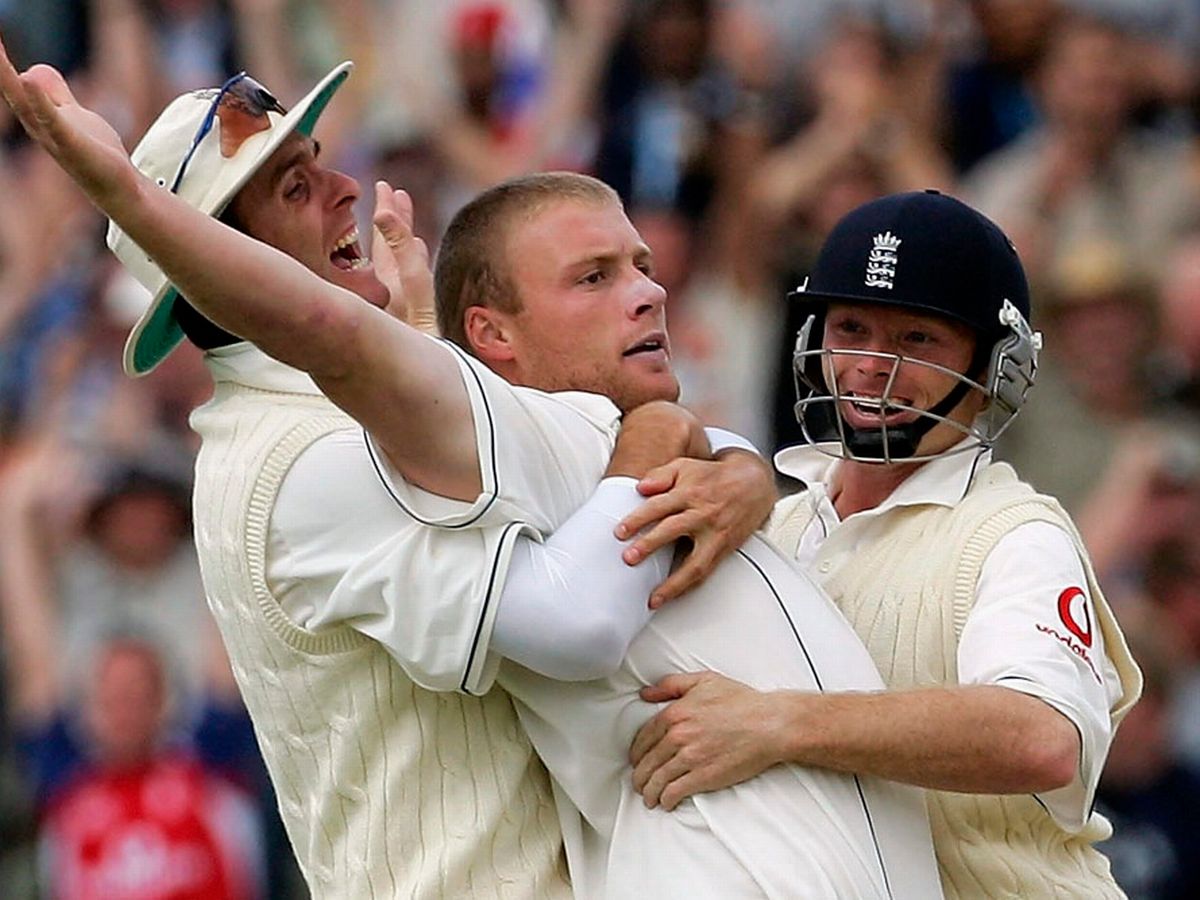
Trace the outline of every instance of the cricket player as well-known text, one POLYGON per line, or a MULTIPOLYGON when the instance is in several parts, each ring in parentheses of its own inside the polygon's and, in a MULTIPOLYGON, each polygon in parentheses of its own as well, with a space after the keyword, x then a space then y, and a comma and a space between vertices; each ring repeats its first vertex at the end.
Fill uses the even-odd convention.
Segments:
MULTIPOLYGON (((0 73, 6 97, 24 123, 147 257, 126 256, 150 283, 170 283, 222 328, 257 338, 280 359, 307 367, 327 394, 370 425, 396 501, 411 518, 483 543, 482 550, 421 558, 433 528, 409 528, 350 568, 339 588, 385 601, 366 627, 313 629, 297 626, 268 587, 263 549, 283 478, 311 444, 345 425, 316 401, 305 416, 274 374, 242 389, 228 379, 196 422, 221 452, 201 459, 200 472, 210 484, 224 473, 226 485, 197 512, 198 539, 220 569, 206 572, 239 679, 282 788, 285 818, 314 820, 297 828, 323 894, 345 895, 337 873, 353 874, 360 849, 328 826, 399 813, 373 803, 372 782, 387 793, 388 761, 362 757, 362 732, 390 728, 398 684, 383 671, 380 645, 419 683, 423 666, 446 672, 456 664, 422 648, 445 627, 472 636, 458 660, 462 691, 485 691, 499 665, 489 646, 515 533, 556 529, 581 504, 609 465, 619 408, 598 395, 547 394, 510 384, 485 366, 408 328, 362 299, 383 298, 365 283, 361 295, 317 276, 330 263, 356 280, 364 270, 344 216, 353 192, 330 193, 339 176, 319 165, 311 139, 283 137, 264 164, 266 177, 245 183, 229 209, 246 230, 297 250, 290 256, 240 235, 194 208, 172 190, 214 126, 210 157, 231 136, 221 123, 222 94, 189 98, 208 108, 190 145, 162 175, 135 170, 103 121, 77 105, 56 72, 42 67, 20 78, 5 61, 0 73), (471 617, 414 621, 399 614, 428 577, 413 560, 430 561, 451 580, 469 559, 491 562, 471 617), (335 673, 366 653, 369 671, 352 676, 362 691, 339 691, 304 668, 307 653, 335 673), (322 790, 305 795, 302 782, 311 773, 322 790), (245 511, 239 518, 221 510, 224 502, 245 511), (329 802, 342 805, 341 820, 330 816, 329 802), (345 808, 366 811, 354 821, 345 808)), ((671 668, 710 664, 762 687, 873 689, 880 685, 867 654, 825 598, 765 544, 752 540, 712 575, 707 588, 653 616, 612 676, 571 685, 509 665, 500 680, 523 708, 523 720, 555 779, 578 896, 936 896, 937 885, 919 796, 886 782, 786 766, 671 816, 644 807, 624 773, 627 742, 651 710, 637 699, 637 689, 671 668)), ((530 243, 552 259, 547 276, 576 300, 575 340, 612 371, 611 396, 626 408, 675 391, 663 351, 662 291, 648 275, 648 253, 612 195, 593 187, 521 210, 501 243, 530 243)), ((476 318, 483 356, 511 362, 535 380, 518 328, 523 313, 562 299, 536 290, 522 294, 523 312, 476 318)), ((398 873, 366 857, 370 895, 394 892, 398 873)), ((417 741, 435 756, 471 753, 471 745, 417 741)), ((268 131, 288 117, 264 101, 259 119, 268 131)), ((313 93, 328 99, 337 71, 313 93)), ((543 641, 553 644, 555 623, 544 622, 543 641)), ((419 810, 437 811, 418 796, 419 810)))
POLYGON ((778 468, 802 480, 805 489, 778 505, 770 532, 778 543, 819 577, 866 643, 890 687, 886 692, 839 696, 755 691, 710 672, 670 677, 647 694, 657 700, 676 699, 638 734, 635 779, 649 802, 671 807, 684 797, 744 778, 781 759, 891 778, 927 787, 937 855, 947 897, 1123 897, 1095 843, 1111 835, 1111 826, 1091 805, 1115 728, 1140 693, 1141 677, 1073 525, 1058 503, 1021 482, 1010 466, 992 461, 989 445, 1013 420, 1033 386, 1041 340, 1029 327, 1029 294, 1017 251, 994 223, 956 199, 930 191, 882 197, 849 213, 833 230, 798 301, 812 312, 797 343, 798 412, 808 443, 779 453, 778 468))

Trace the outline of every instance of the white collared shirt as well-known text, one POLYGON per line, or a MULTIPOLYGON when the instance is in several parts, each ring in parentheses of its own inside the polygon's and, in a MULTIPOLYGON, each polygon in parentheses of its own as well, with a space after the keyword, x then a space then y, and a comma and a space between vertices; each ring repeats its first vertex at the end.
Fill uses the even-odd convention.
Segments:
MULTIPOLYGON (((548 529, 551 521, 535 514, 537 528, 511 529, 511 523, 531 521, 529 514, 513 507, 513 498, 548 491, 555 479, 538 459, 510 458, 511 441, 496 442, 490 426, 498 419, 520 418, 548 444, 567 445, 559 429, 593 423, 582 440, 606 461, 620 414, 609 400, 595 395, 564 393, 555 396, 516 387, 510 392, 492 391, 488 401, 488 429, 480 429, 484 487, 476 501, 467 504, 431 494, 395 476, 381 482, 378 470, 391 470, 368 436, 358 427, 336 431, 314 442, 295 462, 281 486, 271 518, 266 559, 267 580, 293 624, 312 630, 345 624, 381 643, 417 682, 431 689, 487 690, 501 656, 562 681, 595 678, 615 670, 628 644, 650 616, 645 599, 668 572, 672 553, 667 547, 635 568, 624 564, 612 529, 643 502, 631 479, 608 479, 565 520, 561 518, 580 497, 556 490, 563 503, 550 513, 563 523, 543 542, 538 531, 548 529), (519 411, 525 403, 536 404, 537 414, 519 411), (421 528, 417 518, 439 528, 421 528), (503 571, 511 553, 512 570, 503 571)), ((243 344, 213 352, 210 365, 216 380, 232 379, 259 389, 319 394, 311 379, 243 344)), ((595 466, 580 471, 570 454, 558 454, 561 479, 587 485, 595 466)), ((483 407, 480 365, 460 357, 461 370, 478 407, 483 407)), ((755 449, 737 434, 708 428, 712 449, 755 449)))
MULTIPOLYGON (((626 754, 637 728, 654 712, 637 691, 668 673, 716 668, 762 689, 872 690, 883 686, 866 650, 827 598, 762 540, 753 537, 689 596, 656 612, 634 640, 618 671, 607 678, 564 684, 505 662, 498 681, 519 704, 523 724, 555 780, 577 896, 791 896, 796 883, 816 885, 822 896, 881 897, 889 880, 897 896, 937 897, 940 890, 922 797, 917 790, 892 783, 791 766, 777 766, 744 784, 694 798, 672 813, 647 809, 632 787, 626 754)), ((556 529, 590 496, 609 461, 617 423, 612 403, 588 394, 547 395, 507 384, 472 360, 459 358, 477 432, 486 498, 461 504, 415 491, 377 459, 388 490, 348 462, 369 452, 358 428, 337 433, 347 448, 326 437, 302 453, 285 481, 272 517, 272 530, 289 537, 268 566, 290 612, 297 616, 309 597, 308 625, 340 620, 381 642, 412 671, 447 689, 484 687, 498 662, 492 626, 496 605, 463 590, 461 580, 486 564, 466 543, 509 528, 506 516, 556 529), (440 528, 418 527, 424 541, 449 542, 406 547, 413 515, 439 520, 440 528), (325 449, 336 457, 305 472, 305 457, 325 449), (364 558, 332 577, 358 549, 364 558)), ((548 634, 554 625, 543 616, 536 624, 548 634)))
MULTIPOLYGON (((1078 831, 1087 820, 1112 735, 1110 708, 1122 696, 1118 674, 1105 653, 1103 637, 1087 594, 1087 578, 1071 537, 1062 529, 1046 522, 1030 522, 1015 529, 998 542, 983 564, 975 602, 963 629, 956 656, 961 685, 999 685, 1039 698, 1066 715, 1081 735, 1081 760, 1072 784, 1037 796, 1059 824, 1068 831, 1078 831), (1059 635, 1070 628, 1086 629, 1092 654, 1086 659, 1076 655, 1059 635)), ((838 568, 861 547, 877 539, 888 526, 887 513, 896 508, 929 505, 954 506, 964 498, 975 474, 991 461, 991 450, 965 451, 939 457, 922 464, 879 505, 841 520, 827 492, 837 460, 815 447, 801 445, 781 450, 774 460, 779 471, 802 482, 814 497, 816 514, 800 539, 795 558, 801 566, 825 574, 838 568), (820 550, 825 560, 816 562, 820 550)))
MULTIPOLYGON (((670 550, 665 550, 636 568, 624 565, 612 528, 643 501, 630 479, 609 479, 544 542, 530 529, 512 527, 510 497, 538 489, 515 476, 540 481, 548 477, 544 466, 524 466, 498 452, 489 429, 483 431, 484 490, 472 504, 446 500, 394 478, 385 487, 375 467, 383 465, 362 428, 352 427, 319 438, 299 456, 283 481, 271 516, 266 557, 266 579, 292 623, 313 631, 345 624, 381 643, 417 683, 434 690, 486 691, 502 656, 559 679, 593 678, 617 667, 629 642, 649 617, 645 599, 670 568, 670 550), (413 510, 443 527, 424 528, 404 511, 413 510), (514 578, 504 577, 509 553, 513 557, 514 578), (501 468, 507 473, 502 487, 496 475, 501 468)), ((320 395, 310 376, 277 362, 245 343, 215 350, 205 357, 216 382, 231 381, 260 390, 320 395)), ((607 399, 590 395, 571 396, 569 404, 539 392, 522 400, 539 405, 538 423, 550 440, 558 426, 579 429, 581 408, 595 416, 594 449, 606 459, 619 414, 607 399)), ((480 366, 460 359, 465 379, 479 374, 480 366)), ((742 446, 736 436, 713 433, 714 440, 726 439, 723 446, 742 446)), ((491 401, 494 407, 510 401, 500 392, 491 401)), ((479 394, 474 380, 468 391, 479 394)))

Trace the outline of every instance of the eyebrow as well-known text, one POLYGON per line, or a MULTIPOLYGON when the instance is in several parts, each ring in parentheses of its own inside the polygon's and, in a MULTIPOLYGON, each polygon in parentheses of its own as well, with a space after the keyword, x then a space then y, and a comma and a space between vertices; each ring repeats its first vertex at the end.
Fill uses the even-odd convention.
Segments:
MULTIPOLYGON (((599 264, 611 264, 620 260, 625 254, 619 252, 615 253, 597 253, 577 260, 571 264, 571 268, 589 266, 599 264)), ((647 245, 641 244, 630 254, 635 262, 653 261, 653 252, 647 245)))

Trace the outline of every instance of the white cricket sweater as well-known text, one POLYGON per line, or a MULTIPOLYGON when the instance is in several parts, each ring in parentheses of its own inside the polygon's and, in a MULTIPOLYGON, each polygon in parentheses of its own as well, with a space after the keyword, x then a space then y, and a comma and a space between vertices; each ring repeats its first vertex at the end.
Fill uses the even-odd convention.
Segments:
POLYGON ((395 898, 570 898, 564 871, 561 835, 547 776, 518 723, 509 697, 497 689, 482 697, 430 692, 415 686, 381 646, 346 625, 311 632, 292 625, 272 595, 263 575, 273 501, 291 464, 312 441, 334 430, 357 426, 322 397, 261 390, 228 380, 218 383, 213 400, 193 413, 192 424, 202 437, 194 496, 196 538, 208 601, 218 623, 277 795, 283 821, 313 898, 360 900, 395 898))
MULTIPOLYGON (((887 536, 859 550, 840 569, 830 563, 834 541, 826 541, 818 552, 815 574, 868 648, 889 688, 957 684, 957 641, 975 600, 976 583, 989 552, 1002 537, 1026 522, 1045 521, 1063 528, 1073 539, 1084 565, 1106 650, 1121 679, 1123 695, 1111 712, 1114 728, 1140 693, 1140 674, 1099 587, 1076 529, 1058 503, 1019 481, 1010 466, 994 463, 976 475, 965 498, 955 506, 901 507, 891 511, 887 536)), ((1112 833, 1110 824, 1094 814, 1079 834, 1066 833, 1032 795, 980 795, 931 790, 927 792, 935 848, 946 898, 1010 897, 1105 898, 1124 896, 1111 877, 1107 860, 1092 845, 1112 833)), ((816 510, 804 492, 780 502, 769 526, 768 535, 791 556, 816 510)))

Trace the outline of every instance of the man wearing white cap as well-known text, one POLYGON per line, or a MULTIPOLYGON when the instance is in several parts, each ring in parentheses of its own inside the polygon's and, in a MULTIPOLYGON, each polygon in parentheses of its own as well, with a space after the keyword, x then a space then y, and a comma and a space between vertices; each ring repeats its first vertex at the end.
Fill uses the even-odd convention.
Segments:
MULTIPOLYGON (((370 635, 371 624, 330 623, 318 630, 294 624, 283 605, 319 607, 333 588, 351 548, 356 556, 371 548, 347 515, 310 536, 303 534, 313 515, 272 516, 273 497, 286 484, 302 494, 307 485, 283 477, 293 457, 320 438, 360 446, 363 478, 347 467, 333 474, 362 521, 390 514, 389 529, 416 528, 387 503, 381 512, 368 504, 377 493, 368 458, 361 451, 361 430, 321 396, 309 378, 237 342, 203 319, 178 294, 155 261, 114 227, 109 240, 118 256, 155 297, 128 341, 124 365, 133 374, 147 373, 183 340, 185 326, 206 354, 216 385, 214 400, 195 415, 204 437, 195 496, 198 547, 210 605, 218 621, 278 796, 281 814, 310 891, 317 897, 497 897, 570 897, 562 863, 562 841, 548 781, 504 694, 432 693, 419 687, 370 635)), ((219 89, 183 94, 164 111, 141 143, 135 157, 154 183, 206 213, 252 219, 265 240, 282 228, 311 237, 310 245, 331 248, 354 230, 355 181, 316 162, 317 145, 307 136, 351 67, 344 63, 287 113, 265 89, 241 75, 219 89), (272 206, 272 196, 292 197, 302 189, 320 196, 297 214, 272 206)), ((297 256, 315 272, 381 307, 389 294, 352 243, 332 253, 297 256)), ((451 647, 473 622, 450 615, 456 601, 470 609, 484 576, 472 570, 447 581, 441 589, 449 632, 426 642, 428 686, 454 688, 458 683, 439 684, 439 647, 451 647)), ((432 556, 423 585, 431 593, 445 573, 432 556)), ((413 606, 427 595, 414 585, 413 606)))
MULTIPOLYGON (((311 276, 313 272, 379 307, 388 300, 356 245, 349 208, 357 194, 351 181, 318 165, 311 141, 285 139, 267 159, 269 137, 256 147, 258 170, 233 199, 226 215, 256 238, 294 250, 288 258, 192 214, 133 170, 96 117, 77 106, 55 72, 38 69, 21 78, 4 64, 0 84, 28 129, 192 296, 237 332, 255 335, 281 360, 303 362, 332 399, 372 423, 374 438, 407 480, 390 479, 396 506, 349 468, 312 478, 312 461, 337 453, 336 441, 363 441, 303 377, 239 346, 211 351, 217 395, 193 420, 206 439, 198 465, 197 531, 212 603, 280 794, 281 807, 310 885, 321 896, 541 896, 561 890, 552 870, 557 846, 543 789, 520 787, 532 763, 504 695, 431 694, 414 686, 467 693, 487 689, 503 655, 550 674, 554 646, 603 596, 567 596, 566 612, 535 621, 505 575, 510 558, 532 551, 513 518, 568 533, 619 519, 604 490, 567 520, 605 469, 616 428, 617 408, 603 396, 525 391, 311 276), (304 503, 298 493, 326 499, 325 517, 280 521, 282 511, 304 503), (496 434, 520 415, 531 432, 505 444, 496 434), (391 536, 353 547, 363 559, 351 561, 344 547, 381 530, 391 536), (396 515, 400 505, 440 528, 423 528, 396 515), (353 599, 374 592, 384 597, 374 608, 353 599), (528 445, 551 451, 528 460, 528 445)), ((864 650, 829 603, 763 544, 751 541, 714 578, 717 589, 655 615, 613 677, 560 686, 520 667, 508 667, 501 682, 525 704, 525 721, 580 821, 565 813, 580 896, 937 896, 938 888, 923 810, 914 792, 873 780, 785 767, 696 803, 692 814, 665 816, 642 808, 628 780, 623 751, 649 708, 637 701, 637 688, 668 670, 704 661, 753 682, 823 689, 875 688, 880 683, 864 650), (738 622, 740 641, 729 641, 729 621, 738 622)), ((582 356, 627 326, 638 339, 611 352, 611 394, 626 409, 677 390, 663 356, 662 291, 648 275, 648 251, 603 185, 600 199, 547 202, 572 225, 554 236, 560 245, 580 240, 595 259, 569 286, 599 310, 626 303, 632 325, 607 313, 577 335, 582 356)), ((173 163, 157 171, 145 157, 158 138, 153 127, 133 160, 160 190, 181 187, 201 156, 248 146, 243 116, 272 125, 270 95, 241 81, 208 96, 191 97, 192 138, 173 142, 173 163), (203 142, 217 119, 220 140, 203 142)), ((156 309, 133 336, 129 366, 143 371, 180 339, 156 309)), ((651 570, 641 588, 608 590, 634 600, 615 607, 621 654, 649 616, 637 609, 659 576, 651 570)), ((302 102, 296 124, 308 127, 344 71, 339 69, 302 102)), ((629 474, 651 457, 619 444, 608 471, 629 474)), ((476 326, 494 338, 490 359, 503 357, 507 323, 484 316, 476 326)), ((655 405, 631 414, 658 424, 671 418, 655 405)), ((147 263, 146 278, 159 277, 159 310, 173 288, 147 263)), ((582 573, 607 587, 629 575, 618 563, 611 580, 582 573)), ((120 254, 142 254, 116 233, 113 242, 120 254)), ((686 427, 679 447, 695 443, 686 427)))

